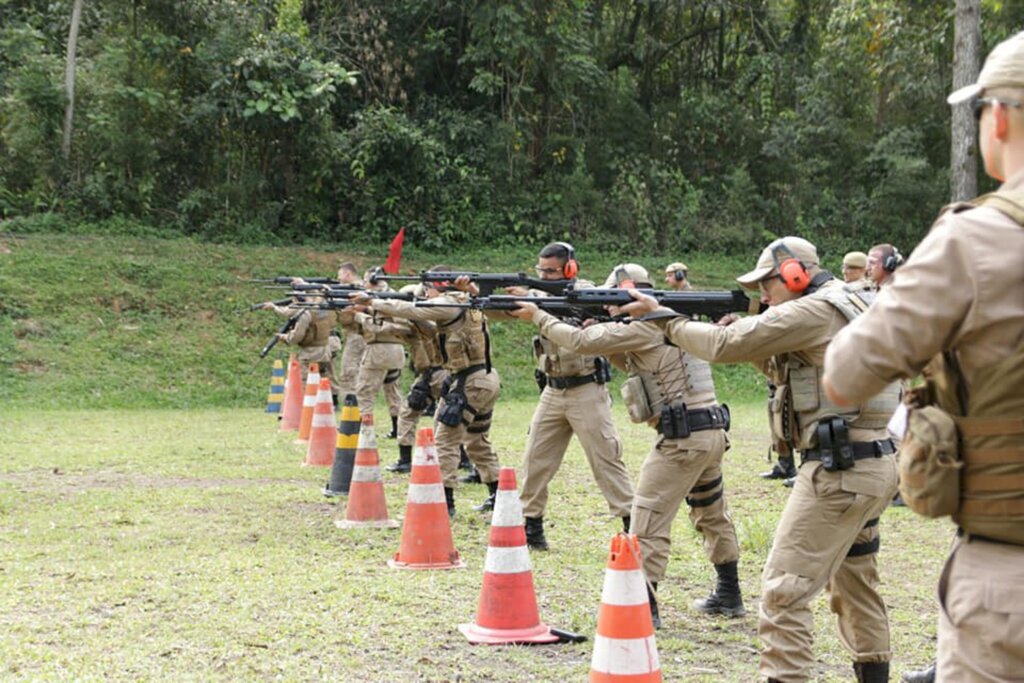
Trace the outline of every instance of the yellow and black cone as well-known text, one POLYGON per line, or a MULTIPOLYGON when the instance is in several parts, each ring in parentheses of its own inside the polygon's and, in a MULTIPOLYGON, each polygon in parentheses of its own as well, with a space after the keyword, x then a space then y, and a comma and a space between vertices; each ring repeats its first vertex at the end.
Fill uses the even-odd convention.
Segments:
POLYGON ((276 414, 280 416, 285 388, 285 375, 284 366, 282 360, 278 359, 273 362, 271 377, 271 382, 267 400, 266 413, 276 414))
POLYGON ((329 496, 336 496, 347 495, 349 491, 359 438, 361 423, 360 414, 355 394, 347 394, 343 399, 341 414, 337 430, 336 449, 330 480, 325 486, 324 495, 329 496))

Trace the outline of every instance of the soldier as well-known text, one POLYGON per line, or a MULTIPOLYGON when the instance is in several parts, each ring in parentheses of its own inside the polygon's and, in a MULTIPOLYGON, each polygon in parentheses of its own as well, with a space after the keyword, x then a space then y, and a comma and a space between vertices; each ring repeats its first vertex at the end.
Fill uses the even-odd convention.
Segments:
POLYGON ((886 243, 873 246, 868 253, 866 264, 866 277, 879 289, 889 284, 896 269, 903 264, 904 258, 895 246, 886 243))
POLYGON ((674 262, 665 267, 665 281, 669 289, 676 291, 682 291, 691 290, 692 287, 688 279, 688 268, 683 262, 674 262))
POLYGON ((867 266, 867 255, 859 251, 851 251, 844 255, 842 269, 844 281, 848 283, 858 282, 864 279, 867 266))
MULTIPOLYGON (((877 385, 878 396, 844 409, 821 398, 820 378, 825 351, 833 336, 866 307, 859 290, 851 292, 820 267, 816 248, 804 239, 789 236, 772 242, 761 254, 754 270, 737 279, 745 288, 758 287, 768 311, 742 319, 728 318, 723 326, 691 321, 666 310, 657 312, 668 339, 692 355, 713 362, 750 362, 764 372, 777 389, 770 406, 773 437, 799 451, 802 458, 797 480, 785 506, 762 577, 762 594, 758 631, 764 645, 759 672, 770 681, 806 682, 814 665, 812 600, 823 588, 831 592, 830 606, 837 616, 840 639, 852 655, 858 681, 869 683, 888 680, 890 654, 889 629, 884 602, 878 593, 877 552, 879 545, 878 519, 896 490, 895 447, 885 428, 898 402, 898 384, 877 385)), ((655 299, 636 294, 641 301, 624 307, 635 316, 657 309, 655 299)))
MULTIPOLYGON (((353 298, 358 303, 368 304, 371 310, 386 315, 416 321, 431 321, 436 324, 445 368, 449 371, 451 384, 438 405, 436 415, 438 422, 435 441, 443 477, 446 500, 450 517, 455 513, 454 490, 457 483, 460 444, 464 444, 470 458, 493 497, 497 492, 498 458, 488 438, 493 409, 500 392, 500 379, 489 358, 489 331, 483 314, 477 310, 448 307, 417 307, 415 303, 397 300, 374 300, 354 294, 353 298)), ((445 284, 425 284, 425 296, 436 303, 463 305, 469 297, 461 292, 448 292, 445 284)), ((449 272, 450 268, 439 266, 432 269, 437 272, 449 272)))
POLYGON ((992 50, 975 84, 957 90, 947 100, 953 105, 969 101, 979 119, 979 145, 987 175, 1003 183, 996 192, 946 208, 913 253, 896 280, 882 291, 869 311, 837 337, 825 360, 825 391, 837 403, 862 400, 887 382, 925 371, 927 390, 913 390, 908 398, 910 409, 901 468, 917 467, 917 484, 902 476, 901 489, 907 505, 934 517, 950 514, 959 529, 939 581, 938 663, 935 678, 940 681, 996 681, 1018 679, 1024 671, 1024 631, 1019 626, 1024 606, 1024 391, 1024 209, 1024 33, 1018 33, 992 50), (929 425, 945 431, 930 452, 920 436, 929 425), (957 468, 936 466, 936 451, 958 459, 957 468), (922 481, 943 505, 931 508, 922 481))
MULTIPOLYGON (((396 369, 392 368, 385 376, 381 387, 388 407, 391 424, 391 431, 386 434, 386 438, 398 438, 398 416, 401 410, 403 399, 400 388, 401 366, 396 369)), ((384 271, 379 267, 375 267, 366 270, 363 277, 363 282, 368 291, 386 292, 391 291, 387 281, 373 282, 373 275, 384 271)))
MULTIPOLYGON (((537 360, 536 378, 542 393, 530 425, 523 466, 524 471, 521 492, 527 544, 530 548, 548 550, 543 523, 548 497, 548 485, 559 469, 573 434, 579 439, 596 482, 607 502, 610 512, 623 520, 623 527, 628 533, 633 490, 629 474, 622 459, 622 447, 611 413, 611 398, 605 384, 611 377, 607 359, 597 354, 582 353, 560 346, 540 334, 533 339, 534 354, 537 360)), ((563 241, 546 245, 539 253, 536 271, 542 280, 575 280, 578 268, 573 248, 563 241)), ((543 296, 544 292, 528 291, 521 288, 506 288, 510 294, 543 296)), ((577 286, 590 286, 587 282, 577 281, 577 286)))
POLYGON ((283 317, 299 316, 294 327, 287 334, 277 334, 280 341, 286 344, 299 346, 296 357, 300 364, 302 381, 305 385, 310 363, 318 363, 321 376, 329 379, 336 405, 339 386, 334 368, 333 359, 336 352, 336 346, 332 346, 332 333, 338 322, 338 317, 335 311, 310 308, 306 309, 293 305, 278 306, 271 302, 264 302, 261 307, 264 310, 271 310, 283 317))
MULTIPOLYGON (((339 312, 339 324, 344 335, 344 341, 340 363, 341 369, 338 382, 340 395, 356 394, 356 385, 359 369, 366 346, 365 341, 361 335, 360 326, 355 322, 353 310, 347 309, 339 312)), ((344 262, 339 265, 337 278, 341 284, 357 286, 362 286, 364 282, 360 279, 354 263, 344 262)))
MULTIPOLYGON (((356 392, 361 417, 373 415, 377 393, 383 389, 389 378, 400 377, 405 358, 402 341, 409 333, 410 324, 404 320, 396 320, 377 315, 370 315, 363 311, 361 307, 355 305, 354 321, 359 327, 366 346, 361 362, 357 379, 356 392)), ((392 421, 392 431, 397 431, 397 415, 392 421)))
MULTIPOLYGON (((524 303, 514 315, 537 324, 543 336, 559 347, 585 354, 607 353, 613 361, 624 366, 631 376, 622 389, 631 420, 652 426, 660 433, 641 470, 633 504, 631 531, 637 535, 641 544, 643 568, 650 584, 648 589, 652 620, 661 627, 655 590, 665 575, 671 540, 671 525, 684 499, 690 508, 690 518, 704 537, 705 550, 718 575, 718 586, 704 599, 695 601, 694 606, 705 614, 745 615, 738 579, 739 544, 725 503, 721 461, 727 447, 728 409, 717 403, 710 365, 665 342, 662 330, 647 322, 594 324, 582 329, 563 322, 533 305, 524 303)), ((615 267, 638 287, 652 287, 647 270, 634 263, 615 267)))

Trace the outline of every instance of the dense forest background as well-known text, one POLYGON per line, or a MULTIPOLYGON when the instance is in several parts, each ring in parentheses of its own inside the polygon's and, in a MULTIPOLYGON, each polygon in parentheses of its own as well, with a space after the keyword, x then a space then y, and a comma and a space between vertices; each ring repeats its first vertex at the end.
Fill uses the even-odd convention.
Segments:
MULTIPOLYGON (((404 224, 409 240, 425 248, 480 243, 528 244, 563 237, 645 251, 740 251, 759 248, 771 234, 799 233, 835 250, 878 242, 915 244, 949 194, 950 111, 943 98, 951 89, 954 1, 920 0, 527 0, 459 2, 448 0, 83 0, 75 59, 75 104, 70 147, 61 151, 67 97, 64 79, 73 1, 0 0, 0 216, 23 230, 60 230, 77 223, 143 223, 154 230, 233 242, 387 241, 404 224)), ((1024 25, 1024 3, 982 0, 983 52, 1024 25)))

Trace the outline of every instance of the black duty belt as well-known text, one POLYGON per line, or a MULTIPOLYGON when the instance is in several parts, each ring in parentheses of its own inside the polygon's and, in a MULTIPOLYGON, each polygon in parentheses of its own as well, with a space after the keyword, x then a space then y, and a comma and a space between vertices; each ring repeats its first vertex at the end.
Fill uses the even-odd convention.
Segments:
MULTIPOLYGON (((705 409, 686 409, 686 417, 690 432, 714 429, 723 429, 728 430, 730 425, 730 416, 727 408, 720 406, 715 406, 705 409)), ((658 433, 663 433, 660 419, 657 426, 658 433)))
MULTIPOLYGON (((896 452, 895 444, 890 438, 885 440, 866 442, 856 442, 849 444, 853 452, 853 460, 859 460, 880 457, 884 455, 889 455, 896 452)), ((807 449, 800 452, 801 458, 801 463, 811 461, 820 461, 822 458, 822 451, 815 449, 807 449)))
POLYGON ((557 389, 568 389, 600 381, 597 372, 582 376, 556 377, 548 375, 546 379, 547 386, 557 389))
POLYGON ((455 380, 467 378, 470 375, 478 371, 485 370, 487 369, 486 364, 475 364, 467 367, 451 375, 455 380))

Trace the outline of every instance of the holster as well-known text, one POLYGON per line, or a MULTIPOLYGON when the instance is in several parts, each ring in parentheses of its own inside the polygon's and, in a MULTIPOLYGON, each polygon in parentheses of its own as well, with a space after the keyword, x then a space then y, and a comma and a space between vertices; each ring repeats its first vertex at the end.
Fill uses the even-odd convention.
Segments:
POLYGON ((681 403, 667 405, 662 406, 659 430, 667 439, 678 439, 690 437, 691 432, 685 404, 681 403))
POLYGON ((839 471, 853 468, 855 464, 853 448, 849 438, 849 429, 846 420, 839 418, 821 420, 817 426, 818 448, 821 454, 821 462, 826 471, 839 471))
POLYGON ((534 378, 539 390, 539 391, 543 392, 547 385, 547 375, 543 371, 539 369, 534 369, 534 378))

